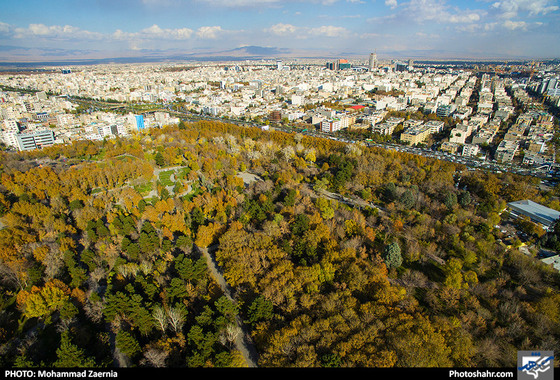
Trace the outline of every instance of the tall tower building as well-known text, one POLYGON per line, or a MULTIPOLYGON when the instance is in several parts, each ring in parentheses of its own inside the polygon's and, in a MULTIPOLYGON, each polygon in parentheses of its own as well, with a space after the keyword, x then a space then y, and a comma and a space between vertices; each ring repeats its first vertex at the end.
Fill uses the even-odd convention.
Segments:
POLYGON ((144 119, 143 115, 135 115, 136 126, 137 130, 142 130, 145 128, 144 119))
POLYGON ((376 66, 377 62, 377 58, 376 53, 370 53, 369 60, 369 71, 373 71, 373 70, 376 66))

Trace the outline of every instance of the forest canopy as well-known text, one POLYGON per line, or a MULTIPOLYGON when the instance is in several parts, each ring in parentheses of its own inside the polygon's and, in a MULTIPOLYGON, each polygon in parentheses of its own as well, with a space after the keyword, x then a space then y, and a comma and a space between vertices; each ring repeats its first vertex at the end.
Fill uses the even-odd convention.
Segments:
POLYGON ((538 246, 555 247, 559 228, 548 232, 526 220, 515 225, 525 230, 534 249, 521 252, 519 240, 511 242, 499 226, 509 221, 505 205, 512 200, 529 199, 560 210, 556 191, 542 192, 537 178, 469 170, 461 165, 400 152, 295 134, 201 121, 98 142, 80 141, 29 152, 1 153, 0 221, 0 310, 1 364, 5 367, 121 367, 246 367, 254 360, 259 367, 515 367, 517 350, 559 350, 559 273, 534 257, 538 246), (250 359, 237 343, 244 326, 256 355, 250 359))

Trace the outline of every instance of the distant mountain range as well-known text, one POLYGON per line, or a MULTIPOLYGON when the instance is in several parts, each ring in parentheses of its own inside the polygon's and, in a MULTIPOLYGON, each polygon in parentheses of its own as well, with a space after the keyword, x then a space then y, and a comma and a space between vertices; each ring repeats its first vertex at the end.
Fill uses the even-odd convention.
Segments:
MULTIPOLYGON (((365 54, 315 49, 298 50, 287 48, 252 46, 244 46, 227 50, 215 51, 210 49, 193 52, 187 52, 176 50, 130 50, 112 54, 91 50, 74 50, 43 48, 30 48, 15 46, 0 46, 0 68, 6 69, 17 68, 30 68, 44 66, 67 66, 116 63, 138 63, 194 61, 233 61, 263 59, 333 59, 337 58, 360 59, 367 59, 368 53, 365 54)), ((529 59, 529 57, 510 57, 506 56, 494 57, 484 57, 478 54, 472 54, 468 56, 463 52, 452 53, 443 51, 413 50, 415 51, 394 51, 378 52, 378 58, 403 59, 436 60, 449 59, 474 60, 493 59, 529 59)))
POLYGON ((176 50, 148 50, 144 49, 124 51, 111 55, 102 52, 89 50, 73 50, 38 48, 30 48, 14 46, 0 46, 0 67, 26 67, 72 65, 84 65, 106 63, 132 63, 174 61, 232 61, 250 59, 301 58, 321 58, 336 57, 336 54, 322 51, 301 51, 285 48, 253 46, 245 46, 232 49, 219 51, 209 50, 203 50, 192 52, 187 52, 176 50))
MULTIPOLYGON (((72 65, 106 63, 132 63, 166 61, 218 61, 254 59, 297 58, 330 58, 343 57, 339 52, 330 52, 322 50, 297 50, 286 48, 254 46, 245 46, 227 50, 202 50, 191 52, 175 50, 149 50, 145 49, 124 51, 111 55, 101 52, 89 50, 72 50, 37 48, 29 48, 14 46, 0 46, 0 66, 72 65)), ((344 58, 349 55, 345 53, 344 58)))
POLYGON ((289 55, 293 52, 289 49, 285 48, 268 47, 254 46, 245 46, 225 51, 220 51, 212 53, 194 53, 187 55, 193 57, 208 56, 212 56, 221 57, 225 56, 246 58, 250 57, 255 58, 269 58, 277 56, 289 55))

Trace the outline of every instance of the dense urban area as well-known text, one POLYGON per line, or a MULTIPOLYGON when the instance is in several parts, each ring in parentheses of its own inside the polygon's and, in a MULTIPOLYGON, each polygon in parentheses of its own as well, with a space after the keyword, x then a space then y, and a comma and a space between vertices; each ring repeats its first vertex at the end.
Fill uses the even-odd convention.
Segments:
POLYGON ((225 119, 234 122, 314 134, 327 134, 331 136, 420 147, 476 165, 511 164, 550 169, 555 162, 554 117, 560 97, 557 62, 520 62, 516 64, 417 64, 397 61, 381 64, 373 53, 368 62, 353 64, 343 59, 325 63, 283 62, 256 62, 176 65, 106 65, 17 73, 2 76, 2 140, 8 148, 26 150, 53 144, 63 144, 82 139, 95 140, 127 136, 139 130, 178 124, 181 118, 225 119))
POLYGON ((0 70, 0 176, 0 364, 4 367, 515 367, 518 350, 560 350, 560 167, 556 158, 559 147, 560 61, 444 62, 378 60, 374 52, 362 60, 259 60, 102 65, 0 70))

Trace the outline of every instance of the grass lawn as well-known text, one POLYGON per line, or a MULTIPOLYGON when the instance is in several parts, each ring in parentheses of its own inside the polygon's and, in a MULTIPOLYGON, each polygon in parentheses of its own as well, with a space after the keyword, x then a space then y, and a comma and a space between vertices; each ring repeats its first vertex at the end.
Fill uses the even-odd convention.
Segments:
POLYGON ((143 194, 150 192, 152 189, 152 182, 146 182, 146 183, 134 186, 134 188, 138 193, 143 194))
POLYGON ((159 180, 162 185, 167 187, 168 186, 173 186, 174 184, 175 183, 171 180, 171 176, 174 174, 174 170, 170 170, 162 172, 159 175, 159 180))

